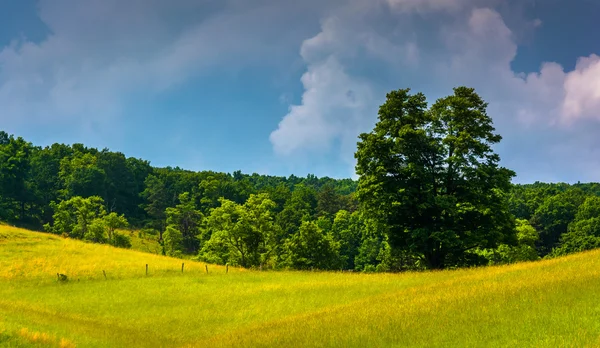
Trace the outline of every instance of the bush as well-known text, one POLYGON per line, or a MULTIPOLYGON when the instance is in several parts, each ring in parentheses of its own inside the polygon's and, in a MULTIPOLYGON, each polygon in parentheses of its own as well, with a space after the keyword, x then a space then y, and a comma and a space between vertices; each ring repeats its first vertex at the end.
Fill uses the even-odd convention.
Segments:
POLYGON ((131 246, 132 246, 130 237, 122 234, 116 233, 114 235, 113 243, 112 243, 115 247, 126 248, 131 248, 131 246))
POLYGON ((363 272, 366 273, 375 273, 377 270, 376 266, 371 264, 367 264, 369 265, 365 265, 363 272))

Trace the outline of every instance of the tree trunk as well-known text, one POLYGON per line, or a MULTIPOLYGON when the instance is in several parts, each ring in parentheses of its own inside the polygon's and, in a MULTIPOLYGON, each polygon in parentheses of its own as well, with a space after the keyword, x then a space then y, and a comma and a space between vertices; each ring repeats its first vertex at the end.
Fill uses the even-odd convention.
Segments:
POLYGON ((433 250, 429 252, 424 254, 425 257, 425 261, 427 265, 428 269, 436 270, 440 270, 445 268, 445 257, 444 253, 439 250, 433 250))

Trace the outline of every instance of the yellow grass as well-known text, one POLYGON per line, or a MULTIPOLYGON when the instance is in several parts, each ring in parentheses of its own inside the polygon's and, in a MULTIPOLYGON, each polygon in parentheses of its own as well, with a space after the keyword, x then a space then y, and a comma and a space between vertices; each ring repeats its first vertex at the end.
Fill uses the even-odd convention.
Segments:
MULTIPOLYGON (((199 273, 205 272, 205 265, 201 263, 169 258, 144 252, 116 248, 106 245, 86 243, 45 233, 36 233, 8 226, 0 226, 0 279, 8 280, 50 282, 56 280, 56 273, 66 274, 70 280, 81 280, 104 279, 104 270, 111 279, 135 277, 146 274, 145 264, 149 265, 149 275, 154 276, 174 272, 181 272, 181 263, 187 263, 184 267, 184 272, 199 273)), ((224 272, 225 267, 211 265, 209 271, 224 272)), ((235 272, 240 270, 230 269, 235 272)))
POLYGON ((181 260, 65 239, 49 235, 0 226, 0 346, 129 347, 305 347, 309 346, 378 347, 600 347, 600 251, 593 251, 558 259, 507 266, 453 271, 395 274, 358 274, 315 272, 259 272, 230 268, 226 275, 224 267, 208 265, 209 275, 205 271, 205 264, 185 260, 185 273, 181 273, 181 260), (56 273, 65 273, 71 281, 63 283, 57 281, 56 273), (150 265, 150 274, 145 276, 145 263, 150 265))

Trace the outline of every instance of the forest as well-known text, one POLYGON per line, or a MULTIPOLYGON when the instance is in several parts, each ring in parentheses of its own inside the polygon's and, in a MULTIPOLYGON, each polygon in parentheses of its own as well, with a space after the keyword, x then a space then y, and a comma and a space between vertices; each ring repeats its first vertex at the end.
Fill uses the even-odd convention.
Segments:
POLYGON ((451 268, 510 263, 548 258, 600 247, 600 183, 549 183, 513 184, 515 173, 499 165, 501 159, 492 149, 501 139, 486 112, 487 105, 471 88, 457 87, 452 94, 428 106, 425 95, 405 89, 390 92, 380 109, 377 123, 371 132, 360 135, 356 152, 358 180, 293 176, 286 177, 209 171, 195 172, 176 167, 156 168, 146 160, 128 157, 119 152, 89 148, 82 144, 37 146, 20 137, 0 131, 0 221, 66 237, 127 248, 131 246, 126 229, 158 239, 165 255, 191 258, 216 264, 265 269, 340 270, 379 272, 451 268))

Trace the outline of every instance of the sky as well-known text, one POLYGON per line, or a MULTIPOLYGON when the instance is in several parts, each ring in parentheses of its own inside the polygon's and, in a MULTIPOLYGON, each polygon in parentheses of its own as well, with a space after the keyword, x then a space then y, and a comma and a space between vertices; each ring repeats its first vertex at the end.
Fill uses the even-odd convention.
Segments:
POLYGON ((489 103, 488 112, 503 140, 495 147, 502 159, 501 164, 517 172, 516 183, 600 181, 600 20, 600 2, 593 0, 131 0, 0 0, 0 129, 42 146, 54 143, 83 143, 89 147, 105 148, 150 161, 153 166, 178 166, 186 169, 302 176, 309 174, 339 178, 356 177, 354 156, 358 134, 370 131, 377 120, 377 110, 390 90, 405 88, 424 93, 430 104, 462 84, 474 88, 489 103))

